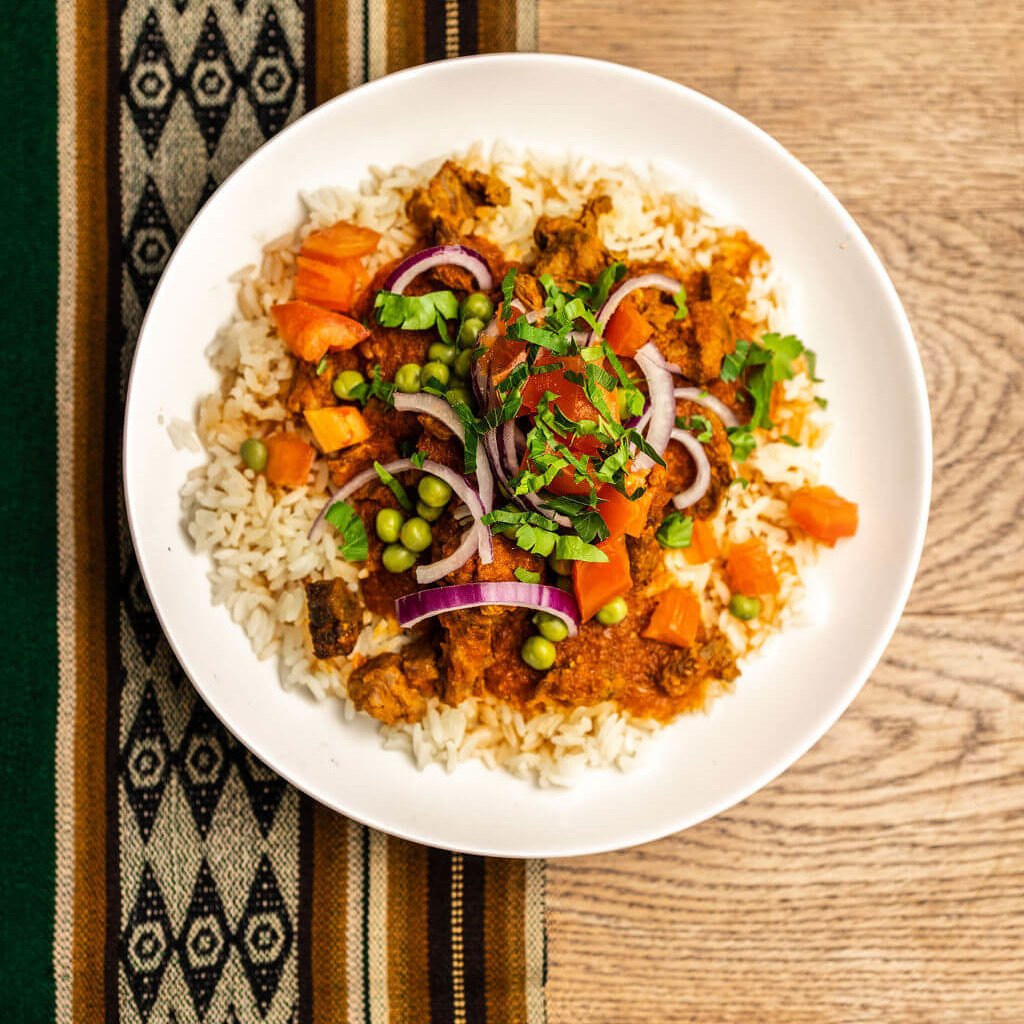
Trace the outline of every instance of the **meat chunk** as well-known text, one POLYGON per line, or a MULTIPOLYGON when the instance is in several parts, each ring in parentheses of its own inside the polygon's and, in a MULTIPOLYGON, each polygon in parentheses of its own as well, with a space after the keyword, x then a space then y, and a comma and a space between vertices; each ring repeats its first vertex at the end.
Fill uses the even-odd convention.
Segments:
MULTIPOLYGON (((681 511, 701 519, 709 518, 717 512, 734 476, 731 445, 723 425, 716 415, 700 404, 683 399, 678 401, 676 409, 677 418, 688 421, 697 416, 703 417, 711 426, 711 440, 702 443, 711 468, 711 479, 707 490, 699 502, 681 511)), ((696 478, 696 465, 691 455, 678 443, 670 443, 664 454, 667 472, 661 485, 669 497, 688 488, 696 478)), ((707 430, 702 421, 696 421, 689 432, 697 437, 707 430)))
POLYGON ((625 540, 630 564, 630 570, 634 585, 638 589, 642 589, 651 583, 662 566, 664 559, 664 551, 655 537, 656 527, 648 526, 640 537, 627 536, 625 540))
POLYGON ((445 702, 456 705, 470 697, 477 696, 483 691, 485 672, 493 662, 492 634, 496 621, 502 617, 503 609, 484 607, 448 612, 438 617, 445 634, 441 645, 445 668, 443 698, 445 702))
POLYGON ((414 190, 407 203, 407 214, 421 232, 439 242, 450 241, 472 230, 472 221, 477 217, 477 208, 481 206, 499 206, 509 203, 510 191, 507 185, 494 175, 469 170, 452 161, 446 161, 426 186, 414 190))
MULTIPOLYGON (((463 236, 445 229, 435 235, 439 244, 461 244, 474 249, 482 255, 487 263, 494 281, 500 283, 505 274, 507 265, 502 250, 488 239, 476 234, 463 236)), ((426 277, 435 282, 434 287, 468 293, 477 290, 475 277, 466 269, 447 264, 433 269, 426 277)), ((501 292, 495 288, 491 293, 492 298, 496 298, 501 292)))
POLYGON ((374 399, 364 407, 363 414, 371 434, 367 440, 340 451, 326 458, 332 481, 336 487, 341 487, 359 472, 372 466, 374 461, 386 463, 400 457, 399 447, 402 442, 415 440, 421 428, 414 414, 400 413, 374 399))
POLYGON ((514 283, 514 297, 522 303, 527 310, 539 309, 545 304, 545 295, 543 289, 535 276, 518 268, 514 283))
POLYGON ((348 588, 342 579, 324 581, 307 581, 305 585, 309 631, 315 656, 319 659, 335 657, 351 653, 362 627, 362 608, 358 599, 348 588))
POLYGON ((285 407, 292 413, 300 414, 308 410, 315 410, 339 404, 332 390, 334 378, 344 370, 360 368, 358 357, 351 351, 329 352, 326 357, 326 365, 320 374, 316 373, 317 365, 297 359, 289 393, 285 407))
POLYGON ((703 642, 699 641, 687 648, 674 649, 667 658, 659 683, 662 690, 672 697, 693 697, 693 707, 703 706, 707 685, 713 681, 729 682, 738 676, 735 654, 727 638, 716 629, 710 639, 703 642))
POLYGON ((540 252, 532 273, 538 278, 547 272, 559 285, 564 286, 573 281, 591 281, 614 260, 598 234, 597 217, 612 210, 612 200, 603 194, 591 200, 585 205, 579 218, 561 217, 539 217, 534 230, 534 239, 540 252))
POLYGON ((436 665, 425 648, 413 645, 398 653, 385 653, 371 658, 352 672, 347 684, 348 694, 356 707, 390 726, 400 722, 415 722, 422 718, 426 710, 426 697, 434 694, 437 677, 436 665))
MULTIPOLYGON (((407 363, 422 364, 427 361, 427 353, 431 344, 439 339, 436 330, 407 330, 400 328, 382 327, 373 320, 370 336, 359 344, 359 351, 370 368, 379 363, 383 380, 393 380, 398 368, 407 363)), ((409 287, 409 294, 419 294, 427 282, 418 280, 409 287)))

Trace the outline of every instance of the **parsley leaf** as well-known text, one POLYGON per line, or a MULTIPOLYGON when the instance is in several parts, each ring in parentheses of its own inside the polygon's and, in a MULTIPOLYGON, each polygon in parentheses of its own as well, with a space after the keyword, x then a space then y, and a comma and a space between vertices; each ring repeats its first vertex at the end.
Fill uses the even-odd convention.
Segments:
POLYGON ((315 370, 317 376, 322 376, 327 367, 328 362, 326 354, 320 360, 316 367, 316 372, 315 370))
POLYGON ((417 450, 409 456, 412 463, 417 469, 421 469, 425 460, 427 459, 427 455, 424 451, 417 450))
POLYGON ((386 405, 393 405, 393 396, 395 389, 394 383, 382 380, 380 364, 375 365, 371 382, 364 382, 351 389, 350 396, 365 406, 371 398, 377 398, 386 405))
POLYGON ((805 348, 804 353, 808 370, 808 375, 811 381, 817 383, 822 382, 822 379, 816 376, 816 362, 817 356, 815 351, 805 348))
POLYGON ((684 319, 688 314, 687 299, 685 286, 682 286, 679 292, 672 296, 674 304, 676 305, 677 309, 673 319, 680 320, 684 319))
POLYGON ((663 520, 655 535, 658 542, 661 546, 666 548, 677 549, 690 547, 692 540, 693 517, 677 512, 670 512, 663 520))
POLYGON ((344 502, 334 502, 325 516, 325 520, 337 529, 342 536, 342 543, 338 546, 342 556, 346 561, 365 561, 368 556, 368 540, 364 524, 353 508, 344 502))
POLYGON ((580 284, 574 296, 585 300, 593 309, 599 309, 607 299, 614 285, 620 281, 626 274, 626 263, 617 260, 599 273, 593 285, 585 284, 580 284))
POLYGON ((815 403, 823 410, 827 409, 828 405, 828 401, 826 399, 819 396, 816 396, 814 399, 815 403))
POLYGON ((572 535, 559 535, 555 544, 555 557, 571 561, 598 562, 605 562, 609 561, 608 555, 595 546, 584 541, 580 537, 572 535))
POLYGON ((749 485, 749 479, 740 476, 737 476, 730 481, 728 485, 730 487, 737 484, 741 486, 741 488, 745 490, 749 485))
POLYGON ((451 290, 433 292, 420 296, 407 296, 381 290, 376 295, 374 306, 379 324, 386 327, 396 327, 412 330, 424 330, 435 326, 439 319, 454 319, 458 317, 459 305, 456 297, 451 290))
POLYGON ((392 492, 399 504, 408 512, 412 513, 414 509, 413 503, 409 498, 402 484, 398 482, 392 474, 381 465, 378 461, 374 461, 373 466, 381 480, 392 492))
POLYGON ((503 296, 503 304, 501 312, 501 316, 502 320, 509 320, 511 313, 511 304, 513 297, 516 274, 516 267, 511 267, 506 274, 501 285, 501 289, 503 296))
POLYGON ((757 445, 749 423, 726 429, 732 450, 734 462, 744 462, 757 445))
POLYGON ((735 351, 725 356, 722 363, 721 380, 725 382, 731 382, 737 379, 742 371, 751 348, 751 342, 742 339, 737 341, 735 351))
POLYGON ((696 440, 702 443, 706 443, 712 440, 712 427, 710 422, 704 415, 694 415, 689 417, 676 417, 676 426, 680 429, 692 431, 699 429, 700 433, 696 435, 696 440))
POLYGON ((532 571, 516 566, 513 571, 516 578, 519 582, 535 584, 540 583, 541 577, 541 573, 532 571))
POLYGON ((556 534, 547 529, 527 524, 518 527, 515 536, 515 542, 522 550, 544 557, 549 556, 555 548, 556 540, 556 534))
POLYGON ((799 447, 800 443, 788 434, 781 435, 781 440, 788 445, 795 447, 799 447))

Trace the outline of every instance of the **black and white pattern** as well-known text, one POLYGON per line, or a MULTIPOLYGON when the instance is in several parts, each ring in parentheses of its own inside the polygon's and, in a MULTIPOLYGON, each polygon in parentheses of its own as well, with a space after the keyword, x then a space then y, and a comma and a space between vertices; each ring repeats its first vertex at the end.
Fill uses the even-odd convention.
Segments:
MULTIPOLYGON (((120 642, 124 680, 119 709, 118 865, 121 911, 118 971, 119 1020, 144 1024, 292 1024, 298 1017, 299 795, 254 758, 227 733, 186 682, 165 641, 145 591, 125 529, 121 527, 120 642)), ((255 148, 303 111, 306 103, 302 75, 305 44, 302 7, 298 0, 125 0, 120 14, 121 298, 121 393, 140 321, 176 241, 219 182, 255 148)))

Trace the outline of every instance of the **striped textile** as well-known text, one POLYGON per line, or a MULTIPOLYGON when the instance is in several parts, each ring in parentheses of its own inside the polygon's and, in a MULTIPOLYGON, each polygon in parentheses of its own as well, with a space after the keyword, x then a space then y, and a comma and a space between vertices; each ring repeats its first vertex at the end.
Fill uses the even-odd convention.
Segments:
POLYGON ((119 438, 127 371, 140 322, 170 251, 206 197, 251 151, 311 106, 359 83, 403 67, 459 54, 535 47, 535 0, 59 0, 55 8, 23 3, 7 8, 0 46, 6 127, 0 172, 19 243, 0 254, 4 281, 17 284, 4 353, 21 386, 5 413, 8 437, 26 438, 6 475, 5 511, 24 525, 3 574, 4 600, 25 625, 4 670, 25 697, 3 720, 4 811, 0 849, 10 886, 1 930, 12 983, 5 986, 5 1019, 180 1024, 397 1022, 539 1024, 545 1020, 544 865, 455 855, 419 847, 358 826, 312 803, 268 770, 227 734, 190 688, 162 635, 141 581, 121 510, 119 438))

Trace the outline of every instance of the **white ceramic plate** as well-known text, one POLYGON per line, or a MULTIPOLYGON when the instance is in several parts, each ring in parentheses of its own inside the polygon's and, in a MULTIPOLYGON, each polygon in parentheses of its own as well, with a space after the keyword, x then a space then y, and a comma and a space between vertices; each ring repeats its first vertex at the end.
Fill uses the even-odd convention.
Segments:
POLYGON ((498 55, 433 64, 393 75, 350 92, 309 113, 258 151, 209 200, 178 246, 152 301, 138 344, 126 410, 124 468, 128 512, 142 573, 167 637, 195 686, 228 728, 264 762, 321 802, 376 828, 431 845, 500 856, 562 856, 619 848, 667 835, 714 815, 757 790, 804 753, 847 707, 877 662, 897 623, 919 559, 928 508, 931 453, 926 387, 910 327, 885 271, 853 220, 818 180, 770 137, 717 102, 665 80, 617 65, 562 56, 498 55), (195 556, 180 525, 178 488, 200 456, 174 451, 165 428, 171 417, 192 418, 199 398, 219 384, 203 350, 235 308, 229 274, 255 259, 260 246, 303 218, 298 192, 330 184, 357 185, 371 164, 417 163, 471 143, 498 138, 539 150, 588 154, 607 162, 652 161, 694 190, 711 213, 742 225, 768 249, 789 290, 790 327, 815 349, 837 427, 825 450, 827 480, 860 503, 860 532, 823 558, 814 589, 821 597, 817 625, 785 633, 742 677, 735 693, 663 731, 633 774, 596 770, 572 791, 546 790, 472 763, 449 775, 436 765, 420 774, 404 755, 382 750, 370 719, 344 723, 339 702, 318 703, 280 687, 274 664, 257 662, 241 629, 209 601, 208 558, 195 556))

